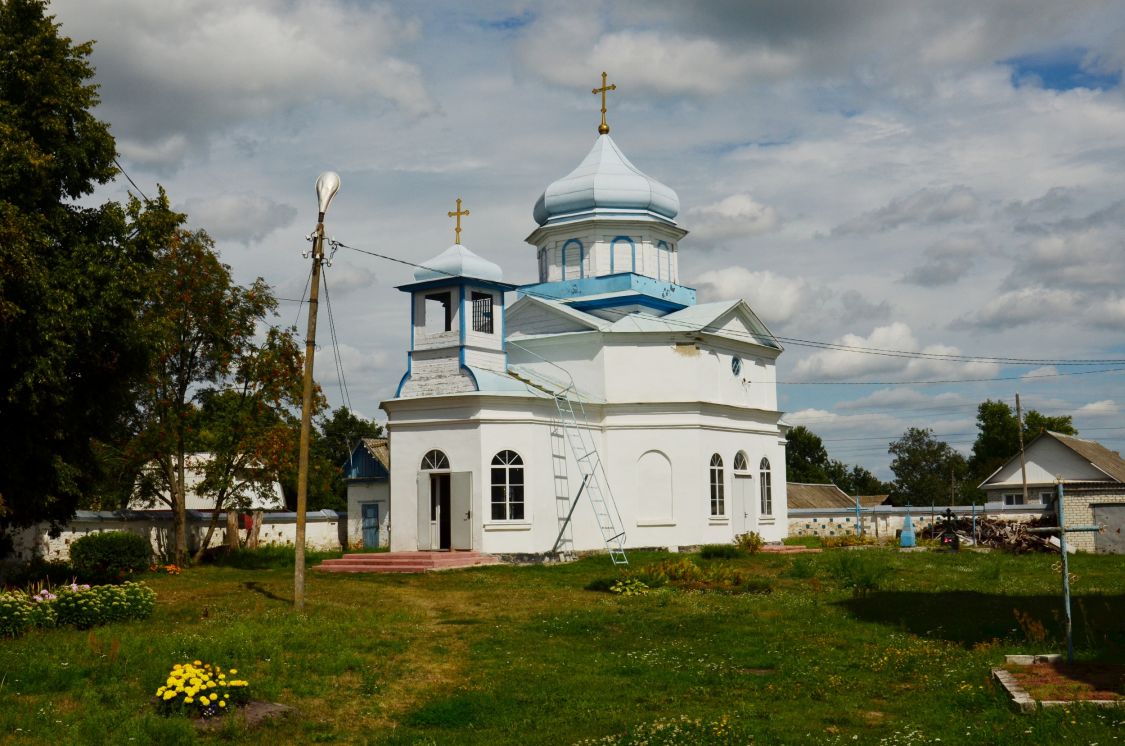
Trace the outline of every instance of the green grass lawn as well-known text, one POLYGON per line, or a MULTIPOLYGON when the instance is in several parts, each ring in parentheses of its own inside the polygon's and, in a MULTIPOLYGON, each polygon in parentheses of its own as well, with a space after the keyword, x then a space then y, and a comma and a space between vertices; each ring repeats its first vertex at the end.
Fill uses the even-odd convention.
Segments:
MULTIPOLYGON (((1005 653, 1059 651, 1062 613, 1056 557, 1036 555, 901 553, 870 549, 787 556, 756 555, 732 562, 773 583, 773 593, 732 595, 664 589, 629 598, 582 589, 594 579, 615 574, 607 558, 597 557, 558 567, 494 567, 421 575, 309 575, 307 615, 291 611, 292 570, 205 567, 145 579, 158 593, 157 611, 147 622, 108 625, 88 632, 55 629, 0 642, 0 741, 7 743, 169 744, 232 741, 244 743, 528 744, 596 740, 600 743, 826 743, 905 744, 1113 743, 1125 739, 1125 711, 1081 709, 1015 715, 988 677, 1005 653), (235 725, 201 736, 188 722, 156 715, 148 701, 173 663, 195 659, 239 669, 257 697, 294 706, 295 717, 244 733, 235 725), (851 551, 891 569, 878 588, 858 598, 840 582, 840 554, 851 551)), ((1076 647, 1084 659, 1125 662, 1125 557, 1085 555, 1072 559, 1076 647)), ((667 555, 634 553, 634 568, 666 559, 667 555)))

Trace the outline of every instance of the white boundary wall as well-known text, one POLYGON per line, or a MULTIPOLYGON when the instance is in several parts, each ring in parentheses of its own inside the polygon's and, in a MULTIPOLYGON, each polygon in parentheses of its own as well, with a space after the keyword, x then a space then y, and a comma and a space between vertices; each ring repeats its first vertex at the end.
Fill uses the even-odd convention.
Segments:
MULTIPOLYGON (((51 537, 47 523, 14 532, 14 552, 10 560, 27 561, 36 556, 49 560, 69 560, 69 545, 76 539, 92 533, 108 531, 127 531, 148 537, 156 557, 165 556, 172 543, 172 516, 170 511, 79 511, 57 537, 51 537)), ((306 546, 311 549, 336 550, 343 548, 346 538, 347 514, 329 510, 306 513, 306 546)), ((294 545, 297 514, 289 512, 265 512, 258 539, 261 545, 294 545)), ((190 552, 196 550, 206 533, 212 515, 206 512, 188 511, 188 543, 190 552)), ((226 542, 226 512, 221 513, 209 546, 223 546, 226 542)), ((239 533, 245 539, 245 530, 239 533)))

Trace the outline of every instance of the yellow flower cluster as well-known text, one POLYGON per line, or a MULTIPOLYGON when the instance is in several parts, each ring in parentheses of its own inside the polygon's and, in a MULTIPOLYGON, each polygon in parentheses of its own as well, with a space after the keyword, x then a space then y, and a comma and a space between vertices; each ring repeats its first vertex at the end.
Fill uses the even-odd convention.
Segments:
MULTIPOLYGON (((158 703, 165 705, 168 710, 178 705, 190 707, 186 709, 199 709, 203 715, 210 716, 227 707, 230 702, 237 702, 243 699, 242 693, 249 684, 245 680, 229 678, 222 668, 196 660, 189 663, 177 664, 173 666, 164 684, 157 689, 155 693, 158 703)), ((233 668, 228 670, 231 676, 237 674, 238 670, 233 668)))

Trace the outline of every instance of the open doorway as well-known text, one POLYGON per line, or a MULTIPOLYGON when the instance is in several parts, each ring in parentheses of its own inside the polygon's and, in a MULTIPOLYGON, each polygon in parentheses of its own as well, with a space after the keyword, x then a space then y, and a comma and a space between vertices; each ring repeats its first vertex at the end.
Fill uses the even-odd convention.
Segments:
POLYGON ((430 481, 431 523, 433 534, 431 540, 432 549, 449 550, 451 546, 452 532, 450 490, 450 473, 433 473, 429 475, 430 481))

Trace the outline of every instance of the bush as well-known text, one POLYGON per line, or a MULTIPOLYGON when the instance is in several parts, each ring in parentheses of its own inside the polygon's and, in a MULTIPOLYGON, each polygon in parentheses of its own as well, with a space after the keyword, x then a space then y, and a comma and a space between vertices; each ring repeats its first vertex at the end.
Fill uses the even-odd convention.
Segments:
POLYGON ((828 564, 829 574, 844 588, 850 588, 856 597, 866 597, 870 592, 879 590, 884 580, 891 572, 891 568, 887 563, 886 558, 879 553, 857 552, 840 552, 832 555, 828 564))
POLYGON ((68 583, 74 578, 75 574, 74 570, 68 562, 60 560, 44 560, 39 557, 35 557, 26 563, 0 563, 0 587, 5 585, 16 588, 25 587, 45 583, 53 585, 68 583))
MULTIPOLYGON (((246 570, 273 569, 289 569, 294 567, 295 559, 295 548, 291 545, 266 545, 253 549, 245 549, 231 550, 225 547, 217 548, 205 555, 205 561, 218 565, 246 570)), ((326 559, 340 557, 342 552, 313 550, 306 549, 305 560, 307 567, 326 559)))
POLYGON ((59 625, 72 625, 79 629, 87 629, 104 623, 105 617, 100 594, 87 586, 65 587, 59 591, 57 599, 54 601, 59 625))
POLYGON ((145 585, 135 582, 127 582, 121 586, 125 596, 128 610, 128 619, 139 620, 149 617, 153 612, 155 608, 156 593, 145 585))
POLYGON ((22 594, 8 593, 0 593, 0 637, 17 637, 23 634, 32 624, 32 615, 33 611, 31 602, 22 594))
POLYGON ((758 553, 764 545, 764 541, 758 532, 746 532, 735 537, 735 542, 737 547, 744 552, 752 554, 758 553))
POLYGON ((868 546, 875 545, 876 541, 874 537, 867 535, 857 535, 853 533, 850 533, 837 536, 824 537, 822 540, 822 546, 828 548, 835 548, 859 546, 868 546))
POLYGON ((599 577, 589 582, 584 588, 586 590, 600 592, 609 592, 613 585, 618 582, 621 578, 599 577))
POLYGON ((93 582, 118 582, 135 573, 143 572, 150 566, 151 546, 147 538, 133 533, 122 531, 110 531, 89 534, 74 541, 70 547, 71 562, 76 573, 85 580, 93 582))
POLYGON ((742 555, 740 548, 733 545, 723 544, 712 544, 701 547, 700 555, 702 559, 734 559, 742 555))
POLYGON ((807 557, 798 556, 794 558, 787 573, 789 577, 797 579, 806 579, 814 577, 816 573, 816 568, 812 561, 807 557))

